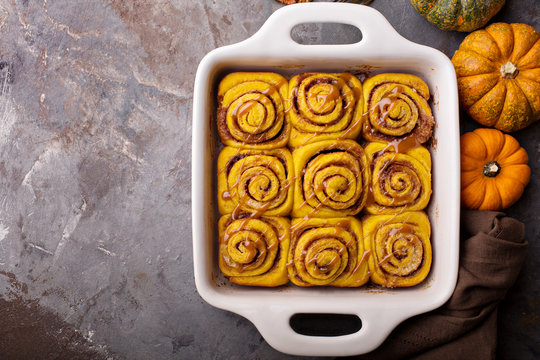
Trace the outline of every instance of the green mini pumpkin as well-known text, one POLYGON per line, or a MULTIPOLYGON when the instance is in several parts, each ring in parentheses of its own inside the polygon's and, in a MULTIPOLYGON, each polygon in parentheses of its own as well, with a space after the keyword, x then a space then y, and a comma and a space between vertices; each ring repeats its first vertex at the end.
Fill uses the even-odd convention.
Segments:
POLYGON ((453 30, 467 32, 472 31, 484 26, 504 5, 505 0, 411 0, 411 3, 415 9, 431 23, 443 30, 453 30))

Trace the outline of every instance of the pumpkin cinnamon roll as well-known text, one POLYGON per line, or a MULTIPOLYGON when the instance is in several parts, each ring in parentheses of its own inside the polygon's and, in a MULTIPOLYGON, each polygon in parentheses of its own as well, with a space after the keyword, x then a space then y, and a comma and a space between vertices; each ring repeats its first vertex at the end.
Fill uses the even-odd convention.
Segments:
POLYGON ((363 106, 362 97, 362 86, 360 80, 349 73, 304 73, 293 77, 289 83, 289 95, 286 101, 286 112, 292 126, 291 135, 289 145, 294 148, 317 141, 331 139, 356 139, 361 130, 363 106))
POLYGON ((288 82, 283 76, 275 73, 237 72, 226 75, 219 84, 218 93, 217 126, 221 140, 225 145, 246 148, 272 149, 286 146, 290 135, 290 126, 285 116, 284 100, 287 96, 288 82))
POLYGON ((365 252, 362 237, 362 230, 360 221, 352 217, 324 219, 317 218, 307 219, 293 219, 291 229, 291 245, 289 250, 287 266, 290 281, 299 286, 322 286, 357 287, 366 283, 369 278, 367 260, 370 252, 365 252))
POLYGON ((430 271, 432 259, 432 253, 430 239, 431 231, 429 219, 424 212, 406 212, 398 215, 371 215, 363 218, 362 222, 365 249, 371 252, 368 262, 372 282, 387 287, 407 287, 417 285, 425 279, 430 271))
POLYGON ((366 208, 367 212, 373 214, 394 214, 409 211, 423 210, 428 204, 432 193, 431 184, 431 159, 429 151, 422 146, 409 149, 404 153, 398 153, 392 144, 373 142, 367 145, 365 149, 371 168, 371 192, 372 196, 368 197, 366 208))
POLYGON ((217 181, 218 187, 218 207, 221 214, 245 212, 251 213, 257 217, 263 215, 270 215, 285 216, 290 214, 293 202, 293 165, 291 153, 286 149, 262 150, 255 150, 225 147, 218 156, 218 177, 217 181))
POLYGON ((368 78, 363 85, 365 115, 362 132, 365 139, 369 141, 393 141, 412 136, 420 145, 431 139, 434 120, 428 101, 430 97, 429 89, 426 83, 419 77, 408 74, 385 73, 368 78))
POLYGON ((364 150, 358 143, 352 140, 326 140, 303 146, 293 151, 293 159, 295 170, 295 181, 293 217, 339 217, 358 214, 365 205, 368 193, 369 176, 370 170, 364 150))
POLYGON ((290 240, 289 230, 290 224, 289 219, 280 217, 240 218, 235 220, 230 214, 221 217, 218 224, 219 232, 219 266, 222 272, 231 282, 244 285, 273 287, 288 283, 288 278, 286 266, 287 256, 290 240))

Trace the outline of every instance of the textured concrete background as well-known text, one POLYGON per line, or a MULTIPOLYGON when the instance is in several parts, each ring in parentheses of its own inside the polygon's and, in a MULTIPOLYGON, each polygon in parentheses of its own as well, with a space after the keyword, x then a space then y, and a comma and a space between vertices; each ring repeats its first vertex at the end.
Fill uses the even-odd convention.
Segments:
MULTIPOLYGON (((253 34, 271 13, 283 5, 271 0, 191 1, 181 0, 0 0, 0 301, 0 316, 17 321, 21 307, 4 305, 23 304, 27 315, 37 314, 39 319, 24 326, 45 322, 35 339, 54 329, 59 334, 73 331, 70 340, 93 351, 85 358, 168 359, 289 359, 268 346, 251 323, 236 315, 210 307, 198 295, 194 286, 191 253, 190 163, 192 87, 196 68, 201 58, 211 49, 243 40, 253 34)), ((508 213, 525 222, 530 245, 524 269, 500 310, 500 358, 534 359, 540 355, 537 343, 539 326, 540 190, 539 123, 515 135, 529 153, 533 176, 523 198, 508 213)), ((465 34, 439 31, 415 12, 407 0, 375 0, 371 5, 380 10, 404 37, 437 48, 451 57, 465 34)), ((495 19, 507 22, 525 22, 539 29, 538 0, 512 0, 495 19)), ((296 33, 307 41, 345 41, 355 36, 350 30, 330 31, 328 27, 305 26, 296 33)), ((5 330, 0 330, 0 350, 12 355, 17 345, 5 330)), ((477 126, 464 115, 461 128, 469 131, 477 126)), ((69 341, 57 345, 70 347, 69 341)))

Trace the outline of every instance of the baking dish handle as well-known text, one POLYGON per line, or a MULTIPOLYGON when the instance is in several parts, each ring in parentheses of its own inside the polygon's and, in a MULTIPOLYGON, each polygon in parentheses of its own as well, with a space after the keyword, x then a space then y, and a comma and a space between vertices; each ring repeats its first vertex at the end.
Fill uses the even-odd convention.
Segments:
POLYGON ((348 3, 305 3, 286 6, 274 12, 263 25, 249 40, 261 42, 267 47, 276 48, 285 53, 289 47, 297 52, 300 48, 312 48, 320 50, 321 47, 330 47, 345 50, 360 47, 385 50, 386 40, 393 45, 389 50, 395 54, 396 50, 395 45, 401 40, 409 42, 400 35, 380 12, 368 6, 348 3), (348 24, 356 27, 362 32, 362 38, 359 42, 351 44, 327 45, 302 45, 292 39, 291 32, 294 26, 306 23, 337 23, 348 24))
POLYGON ((370 311, 356 314, 361 320, 362 324, 361 329, 352 334, 336 336, 310 336, 297 333, 291 328, 290 319, 296 312, 291 312, 291 309, 277 307, 268 309, 260 309, 256 313, 244 314, 257 328, 266 341, 274 348, 284 353, 308 356, 341 356, 353 354, 362 354, 373 350, 379 346, 396 326, 407 317, 397 318, 395 312, 370 309, 370 311))

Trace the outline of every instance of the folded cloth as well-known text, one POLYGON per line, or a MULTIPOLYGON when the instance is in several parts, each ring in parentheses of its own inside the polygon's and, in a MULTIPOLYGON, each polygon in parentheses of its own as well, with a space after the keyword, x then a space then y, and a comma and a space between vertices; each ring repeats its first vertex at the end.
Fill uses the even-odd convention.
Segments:
POLYGON ((457 284, 453 295, 443 306, 433 311, 407 320, 398 326, 378 349, 358 358, 363 359, 415 359, 420 360, 435 359, 439 360, 452 359, 494 359, 496 354, 497 307, 509 288, 514 284, 524 260, 527 243, 523 241, 524 233, 524 224, 502 213, 487 211, 464 211, 461 220, 462 234, 460 247, 460 263, 457 284))

